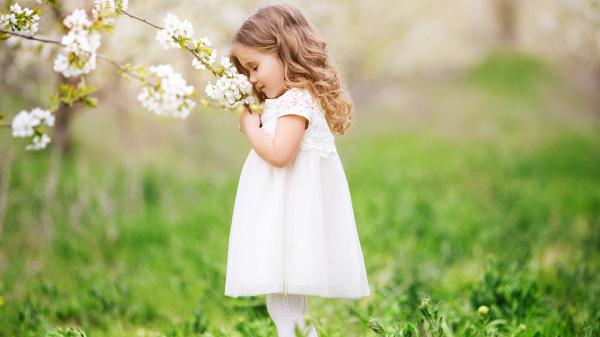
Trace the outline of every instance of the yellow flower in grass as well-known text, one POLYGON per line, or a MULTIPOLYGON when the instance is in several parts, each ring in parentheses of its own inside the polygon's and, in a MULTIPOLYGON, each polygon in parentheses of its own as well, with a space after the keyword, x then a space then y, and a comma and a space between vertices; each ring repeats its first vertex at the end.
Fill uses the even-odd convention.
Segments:
POLYGON ((484 305, 483 305, 479 307, 477 311, 479 313, 477 314, 486 315, 489 311, 489 307, 488 307, 484 305))

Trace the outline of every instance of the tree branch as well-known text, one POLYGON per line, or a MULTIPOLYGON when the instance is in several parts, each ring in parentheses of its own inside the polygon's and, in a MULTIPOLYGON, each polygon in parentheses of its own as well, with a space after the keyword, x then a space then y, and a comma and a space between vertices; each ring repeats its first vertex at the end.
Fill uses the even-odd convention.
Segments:
POLYGON ((0 32, 3 33, 23 38, 40 42, 55 44, 64 47, 64 45, 59 41, 48 39, 35 37, 35 36, 23 34, 5 30, 0 28, 0 32))
MULTIPOLYGON (((5 30, 0 28, 0 32, 22 38, 36 41, 38 42, 54 44, 63 47, 67 47, 59 41, 50 39, 36 37, 31 35, 27 35, 10 31, 5 30)), ((116 68, 125 73, 143 82, 143 79, 135 74, 126 70, 125 68, 115 61, 110 59, 102 54, 96 53, 96 56, 100 59, 112 65, 116 68)), ((92 54, 92 53, 84 50, 82 51, 88 54, 92 54)))

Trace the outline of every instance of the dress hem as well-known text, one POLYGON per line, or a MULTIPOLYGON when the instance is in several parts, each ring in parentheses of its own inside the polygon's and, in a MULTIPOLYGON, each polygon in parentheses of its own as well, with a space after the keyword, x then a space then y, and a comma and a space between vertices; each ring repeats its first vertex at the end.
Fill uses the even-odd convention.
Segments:
MULTIPOLYGON (((288 284, 286 293, 292 295, 305 295, 316 296, 326 298, 338 298, 361 299, 359 298, 370 296, 370 291, 368 288, 364 289, 358 294, 341 291, 331 291, 337 287, 332 286, 327 288, 311 286, 305 286, 288 284)), ((240 290, 234 291, 227 289, 224 293, 225 296, 236 298, 241 297, 245 297, 265 295, 275 293, 283 293, 283 286, 280 284, 273 284, 271 285, 255 286, 240 290)))

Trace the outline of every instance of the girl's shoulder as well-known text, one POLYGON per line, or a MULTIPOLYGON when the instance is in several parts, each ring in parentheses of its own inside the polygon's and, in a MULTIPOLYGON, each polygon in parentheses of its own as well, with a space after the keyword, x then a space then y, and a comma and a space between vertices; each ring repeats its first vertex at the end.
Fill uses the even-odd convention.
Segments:
POLYGON ((278 97, 271 99, 266 99, 264 103, 264 108, 263 113, 274 114, 274 115, 288 111, 304 111, 306 114, 314 111, 319 108, 315 103, 315 101, 309 89, 293 87, 288 90, 278 97))

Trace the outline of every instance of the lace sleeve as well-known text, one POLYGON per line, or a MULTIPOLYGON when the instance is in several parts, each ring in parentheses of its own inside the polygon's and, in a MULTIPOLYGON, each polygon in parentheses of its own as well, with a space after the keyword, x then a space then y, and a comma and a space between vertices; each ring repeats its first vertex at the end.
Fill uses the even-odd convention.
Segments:
POLYGON ((286 94, 282 101, 282 105, 277 116, 277 118, 287 115, 298 115, 302 116, 307 119, 309 126, 312 121, 313 112, 315 108, 314 107, 312 97, 310 91, 296 88, 291 88, 289 93, 286 94))

